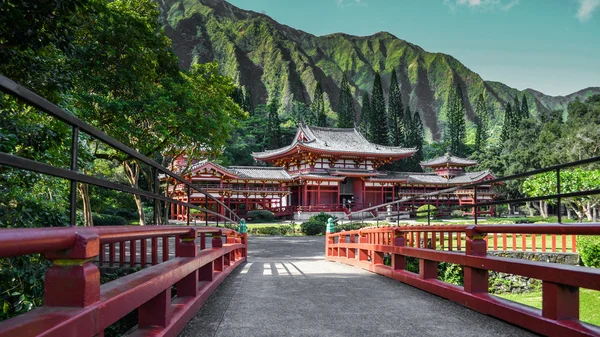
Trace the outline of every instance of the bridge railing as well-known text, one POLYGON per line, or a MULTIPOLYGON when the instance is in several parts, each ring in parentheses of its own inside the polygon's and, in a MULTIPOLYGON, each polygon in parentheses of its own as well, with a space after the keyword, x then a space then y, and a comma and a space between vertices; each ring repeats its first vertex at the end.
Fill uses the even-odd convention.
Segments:
POLYGON ((567 225, 556 224, 552 225, 514 225, 452 226, 394 227, 372 228, 326 234, 326 259, 362 268, 402 282, 461 304, 479 312, 496 317, 541 334, 551 336, 600 336, 600 327, 579 321, 579 288, 600 290, 600 269, 498 257, 487 254, 486 235, 508 233, 558 235, 600 235, 600 224, 589 224, 567 225), (542 309, 540 310, 489 294, 489 270, 542 280, 542 309), (454 233, 465 237, 463 251, 433 249, 426 244, 427 239, 410 244, 409 234, 454 233), (463 266, 464 285, 460 286, 438 280, 438 265, 441 261, 463 266), (408 256, 419 260, 419 273, 414 273, 406 270, 408 256), (384 264, 386 255, 390 257, 390 265, 384 264))
POLYGON ((70 170, 50 165, 8 153, 0 152, 0 166, 35 172, 68 180, 70 184, 70 227, 7 229, 0 229, 0 259, 40 253, 52 263, 46 273, 44 281, 44 305, 0 323, 0 337, 17 336, 103 336, 106 328, 137 308, 139 328, 131 335, 176 335, 193 316, 208 297, 233 269, 247 259, 247 235, 226 228, 203 226, 189 226, 191 208, 235 225, 241 219, 222 202, 178 175, 4 76, 0 75, 0 90, 71 126, 72 132, 70 170), (187 213, 187 226, 134 226, 76 227, 77 183, 89 184, 136 195, 154 200, 156 224, 159 202, 183 206, 187 213), (149 191, 98 178, 78 172, 80 131, 124 154, 129 160, 133 159, 151 168, 153 180, 149 191), (99 265, 121 267, 148 267, 142 270, 101 285, 99 265), (187 200, 177 200, 161 193, 159 175, 168 176, 187 188, 187 200), (221 210, 214 211, 192 204, 189 199, 193 189, 217 203, 221 210), (211 247, 206 247, 207 236, 211 236, 211 247))
MULTIPOLYGON (((146 227, 85 227, 0 230, 0 258, 19 256, 26 254, 41 253, 54 263, 46 273, 44 287, 44 306, 0 323, 0 337, 26 336, 102 336, 106 328, 134 310, 138 310, 138 326, 132 336, 152 334, 153 336, 176 335, 195 314, 208 297, 233 269, 246 260, 247 252, 247 238, 245 234, 217 227, 150 226, 146 227), (99 268, 93 263, 101 254, 101 246, 126 240, 130 242, 152 240, 158 237, 167 238, 176 237, 178 250, 175 257, 148 268, 101 285, 99 268), (205 248, 206 233, 212 236, 211 248, 205 248), (197 242, 199 235, 201 240, 199 252, 197 242)), ((130 263, 134 264, 135 255, 130 249, 130 263)), ((152 261, 156 263, 156 250, 152 250, 152 261)), ((147 253, 142 247, 141 262, 147 253)), ((124 253, 118 263, 123 264, 124 253)))

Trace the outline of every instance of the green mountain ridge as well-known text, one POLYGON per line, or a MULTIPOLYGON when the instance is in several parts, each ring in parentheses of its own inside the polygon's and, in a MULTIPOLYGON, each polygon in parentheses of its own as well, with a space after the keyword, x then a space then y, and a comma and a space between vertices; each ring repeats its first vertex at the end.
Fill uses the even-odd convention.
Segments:
POLYGON ((376 70, 380 72, 386 97, 392 70, 396 70, 403 95, 403 102, 418 110, 428 133, 428 138, 439 141, 443 129, 448 91, 455 85, 461 85, 465 94, 465 105, 469 122, 474 120, 474 105, 479 94, 484 92, 492 123, 492 135, 497 134, 503 117, 503 108, 506 103, 514 100, 515 95, 526 95, 533 116, 555 109, 565 110, 568 103, 576 98, 584 99, 588 96, 600 92, 600 87, 588 88, 566 96, 549 96, 532 89, 520 91, 499 82, 486 81, 455 58, 447 54, 427 52, 422 48, 386 32, 381 32, 368 36, 354 36, 342 33, 316 36, 279 23, 266 15, 238 8, 222 0, 158 0, 166 34, 172 39, 174 51, 179 58, 181 68, 188 68, 192 63, 217 60, 224 74, 233 78, 239 85, 251 88, 254 106, 272 99, 279 99, 284 110, 289 110, 294 100, 310 104, 317 81, 321 82, 330 118, 336 119, 335 114, 342 76, 345 72, 354 96, 357 115, 360 111, 359 99, 366 90, 370 93, 376 70))

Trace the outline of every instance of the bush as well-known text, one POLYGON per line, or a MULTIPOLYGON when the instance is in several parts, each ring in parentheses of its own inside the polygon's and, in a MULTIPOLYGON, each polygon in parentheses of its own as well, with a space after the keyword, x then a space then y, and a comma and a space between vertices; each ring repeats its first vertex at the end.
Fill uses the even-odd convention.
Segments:
POLYGON ((306 235, 312 236, 311 235, 325 234, 326 230, 326 223, 324 223, 310 220, 301 224, 301 231, 306 235))
POLYGON ((462 210, 454 210, 451 212, 451 216, 454 217, 463 217, 464 215, 462 210))
POLYGON ((152 210, 148 211, 145 211, 144 214, 145 223, 148 224, 154 224, 155 222, 154 215, 154 211, 152 210))
POLYGON ((103 214, 114 215, 122 217, 128 220, 136 220, 138 219, 138 215, 137 211, 133 210, 133 211, 128 209, 122 208, 113 208, 111 209, 106 209, 103 213, 103 214))
POLYGON ((428 206, 429 208, 429 212, 432 217, 436 217, 438 213, 438 211, 436 207, 432 205, 421 205, 417 210, 417 217, 427 217, 428 213, 428 206))
POLYGON ((124 218, 120 216, 113 215, 103 214, 92 213, 93 223, 94 221, 94 226, 124 226, 128 225, 128 221, 124 218))
POLYGON ((266 210, 252 210, 247 213, 247 217, 253 222, 273 221, 275 220, 275 216, 273 212, 266 210))
POLYGON ((274 236, 292 234, 294 233, 294 229, 293 226, 287 225, 283 225, 285 226, 263 226, 255 227, 250 229, 250 234, 269 235, 274 236))
POLYGON ((372 224, 367 223, 355 222, 353 223, 337 224, 334 226, 336 232, 345 231, 355 230, 363 228, 372 226, 372 224))
POLYGON ((577 248, 580 255, 581 260, 585 266, 590 267, 596 268, 600 268, 600 236, 577 236, 577 248))
POLYGON ((329 218, 335 218, 335 217, 326 213, 322 212, 320 212, 320 213, 309 218, 309 222, 316 222, 320 223, 327 224, 329 218))

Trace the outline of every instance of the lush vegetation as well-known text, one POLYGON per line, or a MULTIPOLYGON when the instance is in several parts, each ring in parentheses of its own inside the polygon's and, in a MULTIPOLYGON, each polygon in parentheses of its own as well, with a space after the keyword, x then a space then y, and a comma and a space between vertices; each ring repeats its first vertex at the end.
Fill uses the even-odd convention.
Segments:
POLYGON ((585 266, 589 267, 600 268, 600 237, 596 236, 578 236, 577 241, 577 245, 578 251, 580 255, 581 260, 585 266))
POLYGON ((301 231, 306 235, 321 235, 325 234, 326 230, 327 223, 329 218, 335 218, 328 214, 322 212, 309 218, 309 220, 301 224, 301 231))
MULTIPOLYGON (((212 156, 220 152, 237 121, 246 115, 232 97, 235 86, 230 78, 221 75, 217 63, 196 64, 187 71, 179 70, 177 57, 173 54, 170 41, 163 32, 156 3, 149 0, 39 1, 7 1, 0 10, 0 73, 22 84, 147 156, 167 166, 180 154, 212 156)), ((68 226, 68 197, 69 185, 67 181, 2 167, 0 173, 0 228, 68 226)), ((70 128, 6 94, 0 94, 0 151, 62 167, 70 166, 70 128)), ((38 254, 9 259, 0 259, 0 318, 8 318, 42 304, 43 276, 49 263, 38 254)), ((145 189, 150 188, 153 180, 150 169, 82 133, 79 147, 80 159, 77 165, 83 173, 145 189)), ((83 210, 77 223, 83 225, 125 225, 132 220, 131 210, 138 210, 133 215, 142 226, 147 220, 144 210, 148 210, 147 200, 116 192, 79 184, 78 208, 83 210)))

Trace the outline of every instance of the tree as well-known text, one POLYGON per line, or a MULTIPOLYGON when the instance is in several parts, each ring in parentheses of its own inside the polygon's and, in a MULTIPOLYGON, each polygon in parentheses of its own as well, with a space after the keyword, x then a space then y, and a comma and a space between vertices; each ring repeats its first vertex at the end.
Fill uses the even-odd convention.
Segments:
POLYGON ((489 136, 488 132, 489 128, 489 114, 483 93, 481 93, 477 101, 475 115, 476 113, 476 134, 475 151, 479 151, 485 147, 489 136))
POLYGON ((267 149, 275 149, 281 147, 281 129, 280 124, 281 124, 278 113, 279 107, 278 99, 272 99, 270 103, 267 106, 268 113, 267 126, 265 134, 265 145, 267 149))
POLYGON ((370 105, 370 101, 369 94, 365 92, 362 99, 362 104, 360 118, 359 126, 359 130, 366 138, 370 132, 369 130, 370 122, 370 110, 371 112, 370 105))
POLYGON ((516 96, 515 94, 514 101, 512 107, 514 115, 516 118, 514 119, 514 123, 513 127, 518 127, 519 122, 523 117, 521 110, 521 105, 517 94, 516 96))
POLYGON ((501 134, 501 139, 500 137, 501 142, 504 142, 510 138, 511 136, 513 121, 515 119, 512 108, 510 103, 507 103, 505 107, 504 121, 503 124, 501 134))
POLYGON ((371 97, 370 114, 369 131, 368 138, 372 143, 384 145, 388 145, 388 120, 386 112, 385 103, 380 75, 376 72, 373 85, 373 89, 371 97))
POLYGON ((389 144, 395 146, 400 146, 404 141, 405 134, 404 119, 404 108, 402 102, 401 93, 395 70, 393 70, 391 77, 388 100, 389 130, 389 144))
MULTIPOLYGON (((403 161, 403 170, 411 172, 421 172, 422 170, 420 163, 423 159, 424 135, 424 129, 419 112, 415 110, 414 116, 408 120, 410 124, 406 129, 404 143, 406 147, 412 148, 416 148, 417 150, 414 155, 408 158, 403 161)), ((409 105, 406 108, 406 115, 411 115, 409 105)))
POLYGON ((254 115, 254 106, 252 100, 252 96, 251 87, 248 87, 245 91, 244 99, 243 104, 243 110, 249 113, 250 117, 254 115))
POLYGON ((449 151, 457 156, 465 155, 465 148, 466 126, 465 113, 466 113, 463 101, 463 95, 461 87, 458 84, 453 91, 452 89, 448 94, 447 105, 448 106, 447 113, 447 120, 445 132, 445 136, 449 151))
MULTIPOLYGON (((596 189, 600 182, 600 169, 591 169, 574 168, 576 169, 561 170, 560 174, 561 186, 561 193, 566 193, 583 191, 596 189)), ((523 182, 522 189, 527 196, 534 197, 556 194, 556 190, 557 176, 555 172, 546 172, 527 179, 523 182)), ((600 198, 596 195, 568 198, 562 198, 564 205, 574 211, 578 218, 579 223, 585 218, 591 221, 593 218, 593 209, 597 208, 600 203, 600 198)), ((550 205, 555 203, 554 198, 547 201, 550 205)))
POLYGON ((313 97, 313 101, 311 105, 311 110, 316 119, 315 121, 317 126, 326 127, 327 125, 323 95, 323 91, 320 82, 317 82, 314 93, 313 97))
POLYGON ((353 99, 347 79, 346 75, 344 73, 340 87, 340 94, 338 104, 338 128, 352 128, 354 125, 355 112, 353 103, 353 99))
POLYGON ((235 103, 243 109, 244 107, 244 93, 241 87, 235 87, 231 96, 235 103))
POLYGON ((531 116, 528 104, 527 98, 524 94, 523 97, 521 104, 522 104, 521 107, 520 111, 521 111, 522 118, 528 118, 531 116))

